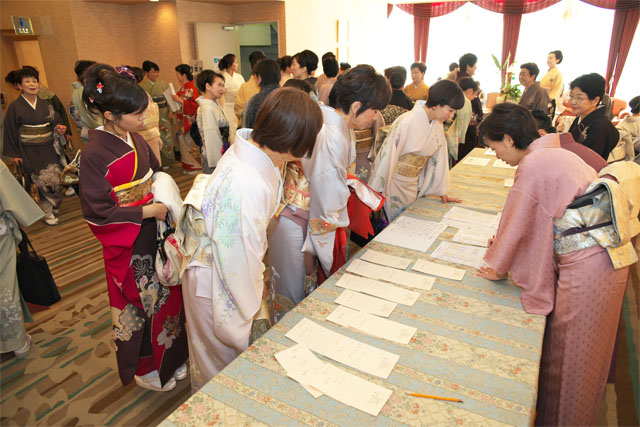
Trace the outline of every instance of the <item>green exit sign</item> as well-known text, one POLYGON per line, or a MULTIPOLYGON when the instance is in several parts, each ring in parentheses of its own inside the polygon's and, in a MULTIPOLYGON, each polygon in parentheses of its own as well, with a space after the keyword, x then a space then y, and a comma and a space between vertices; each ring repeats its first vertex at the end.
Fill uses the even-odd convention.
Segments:
POLYGON ((11 16, 14 30, 17 35, 32 35, 34 34, 30 17, 15 16, 11 16))

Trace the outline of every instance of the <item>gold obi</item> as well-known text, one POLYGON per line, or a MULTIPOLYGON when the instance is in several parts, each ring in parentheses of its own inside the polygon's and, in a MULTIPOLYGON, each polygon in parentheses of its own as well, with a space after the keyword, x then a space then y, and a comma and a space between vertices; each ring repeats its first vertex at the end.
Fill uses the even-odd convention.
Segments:
POLYGON ((51 141, 53 136, 52 128, 50 124, 46 123, 47 124, 35 125, 21 125, 19 130, 20 138, 21 142, 25 144, 43 143, 51 141))
POLYGON ((356 149, 359 150, 369 149, 371 147, 373 140, 373 134, 371 129, 364 129, 362 130, 354 130, 355 137, 355 141, 356 149))
POLYGON ((376 156, 377 156, 382 146, 388 135, 392 125, 388 124, 378 129, 375 140, 375 146, 374 151, 376 156))
POLYGON ((114 190, 117 199, 118 205, 122 207, 127 206, 138 206, 146 203, 152 194, 152 173, 151 168, 146 175, 141 179, 115 187, 114 190))
POLYGON ((309 210, 310 202, 310 186, 302 168, 300 162, 288 162, 284 168, 284 180, 281 204, 279 211, 288 205, 292 205, 304 210, 309 210))
POLYGON ((398 162, 395 169, 395 173, 407 177, 413 178, 418 177, 425 165, 429 158, 429 156, 419 156, 411 154, 406 154, 399 157, 398 162))

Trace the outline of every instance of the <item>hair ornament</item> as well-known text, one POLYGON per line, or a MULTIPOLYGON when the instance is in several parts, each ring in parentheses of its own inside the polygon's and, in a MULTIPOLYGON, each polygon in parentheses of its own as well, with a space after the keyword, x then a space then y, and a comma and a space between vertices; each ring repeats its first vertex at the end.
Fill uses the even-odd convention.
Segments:
POLYGON ((102 94, 104 86, 101 82, 99 82, 96 87, 97 88, 97 92, 101 94, 102 94))
POLYGON ((124 65, 115 68, 118 74, 121 76, 129 78, 135 82, 137 82, 137 80, 135 74, 131 69, 124 65))
POLYGON ((88 98, 91 104, 92 103, 94 102, 94 98, 90 96, 88 98))

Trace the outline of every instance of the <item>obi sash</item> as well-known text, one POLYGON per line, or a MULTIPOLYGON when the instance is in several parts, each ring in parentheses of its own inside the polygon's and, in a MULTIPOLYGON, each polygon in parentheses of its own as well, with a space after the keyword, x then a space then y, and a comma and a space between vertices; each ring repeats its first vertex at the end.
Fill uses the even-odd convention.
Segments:
POLYGON ((167 108, 168 106, 168 104, 166 98, 162 95, 158 95, 156 96, 152 96, 152 100, 157 103, 158 107, 161 108, 167 108))
POLYGON ((411 154, 406 154, 399 157, 398 162, 395 169, 395 173, 407 177, 414 178, 419 176, 430 156, 419 156, 411 154))
POLYGON ((44 123, 46 124, 34 125, 21 125, 19 131, 20 139, 23 144, 37 144, 49 142, 52 140, 53 134, 52 128, 50 123, 44 123))
POLYGON ((276 214, 277 217, 284 209, 287 205, 291 205, 308 212, 310 204, 310 185, 299 162, 286 162, 283 172, 284 180, 281 202, 276 214))
POLYGON ((354 130, 356 150, 363 150, 368 149, 372 146, 373 138, 373 134, 371 129, 364 129, 362 130, 354 130))
POLYGON ((119 206, 123 207, 130 206, 139 206, 147 204, 153 200, 152 185, 152 178, 153 172, 150 168, 143 178, 124 184, 114 187, 116 198, 119 206))

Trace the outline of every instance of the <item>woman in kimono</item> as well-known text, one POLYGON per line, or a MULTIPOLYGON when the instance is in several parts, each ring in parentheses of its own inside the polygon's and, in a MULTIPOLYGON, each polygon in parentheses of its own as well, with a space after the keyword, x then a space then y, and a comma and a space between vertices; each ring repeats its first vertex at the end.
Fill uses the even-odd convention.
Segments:
POLYGON ((556 99, 558 101, 563 92, 563 76, 557 66, 562 62, 563 58, 562 52, 559 50, 549 52, 547 59, 548 71, 540 81, 540 86, 546 90, 550 99, 556 99))
POLYGON ((346 256, 346 229, 350 224, 347 203, 351 193, 348 185, 347 170, 356 161, 355 145, 352 140, 350 130, 371 128, 379 110, 385 107, 392 93, 385 79, 369 65, 359 65, 340 76, 334 86, 336 97, 336 108, 321 106, 324 123, 311 156, 287 164, 284 174, 285 185, 279 215, 271 224, 269 239, 270 246, 269 259, 275 270, 275 282, 277 309, 280 316, 297 304, 327 277, 344 264, 346 256), (321 269, 316 268, 318 258, 321 269))
POLYGON ((279 82, 280 76, 279 68, 276 62, 270 59, 263 59, 254 66, 255 71, 254 75, 258 82, 260 88, 260 92, 252 97, 247 104, 243 114, 243 127, 249 128, 253 128, 257 112, 266 98, 271 92, 280 88, 279 82))
POLYGON ((395 120, 387 137, 375 159, 368 184, 375 190, 382 193, 386 198, 384 210, 388 220, 392 221, 418 198, 427 195, 441 196, 443 203, 460 201, 459 199, 448 197, 449 186, 449 175, 447 143, 442 124, 464 105, 464 95, 458 84, 449 80, 440 80, 430 87, 428 101, 417 101, 413 109, 395 120))
POLYGON ((191 125, 195 121, 198 105, 196 101, 199 95, 198 91, 193 81, 193 77, 189 65, 185 64, 181 64, 175 67, 177 78, 181 85, 177 93, 172 96, 173 100, 181 105, 181 111, 177 113, 178 126, 179 128, 178 136, 180 143, 180 155, 184 174, 191 174, 199 172, 202 168, 200 159, 196 158, 198 149, 190 134, 191 125))
POLYGON ((495 238, 490 239, 485 257, 488 267, 479 268, 479 275, 491 280, 504 280, 509 272, 517 285, 523 288, 520 299, 526 312, 548 316, 543 345, 539 380, 536 425, 594 425, 608 375, 629 266, 615 270, 606 250, 580 233, 572 235, 572 242, 562 243, 561 226, 568 207, 599 175, 573 152, 561 149, 558 134, 538 135, 533 117, 525 108, 513 103, 504 103, 496 106, 479 128, 485 143, 495 151, 498 158, 513 166, 518 165, 514 183, 509 193, 495 238))
POLYGON ((158 106, 159 120, 158 126, 160 133, 161 142, 160 146, 161 164, 168 165, 172 164, 174 160, 174 143, 168 103, 163 94, 169 87, 167 83, 159 78, 159 68, 157 64, 149 60, 145 60, 142 65, 145 76, 140 84, 158 106))
POLYGON ((263 261, 267 248, 267 227, 276 210, 282 189, 279 168, 284 161, 295 161, 311 153, 322 124, 320 108, 304 93, 296 89, 282 89, 269 95, 258 112, 254 129, 238 129, 235 142, 220 160, 212 175, 200 174, 184 203, 176 231, 176 237, 185 256, 186 269, 182 278, 189 340, 192 389, 196 391, 248 347, 250 334, 255 327, 254 317, 258 314, 264 299, 269 299, 263 279, 265 268, 263 261))
POLYGON ((237 121, 233 118, 235 117, 234 108, 239 89, 245 82, 244 78, 238 71, 238 62, 236 56, 230 53, 222 57, 219 62, 218 65, 225 82, 225 90, 223 103, 225 114, 229 121, 230 135, 234 135, 237 128, 237 121))
POLYGON ((152 175, 160 169, 158 161, 146 142, 136 131, 143 123, 149 95, 130 78, 118 75, 109 65, 95 64, 86 71, 83 98, 90 110, 101 114, 105 120, 105 125, 89 132, 90 141, 83 151, 80 175, 80 197, 84 217, 93 233, 102 244, 119 374, 123 384, 127 385, 134 379, 140 387, 158 391, 167 391, 174 388, 177 380, 186 378, 187 373, 184 364, 188 357, 187 341, 180 286, 168 287, 161 286, 154 268, 156 254, 157 220, 164 220, 167 212, 165 205, 153 202, 152 175))
POLYGON ((227 118, 225 112, 218 102, 224 94, 225 88, 225 81, 223 76, 211 70, 204 70, 197 76, 197 85, 202 95, 197 100, 199 106, 197 112, 197 125, 203 142, 202 153, 203 172, 208 173, 213 172, 222 154, 229 146, 229 123, 227 118))
MULTIPOLYGON (((157 103, 153 101, 152 97, 148 95, 149 99, 147 108, 144 115, 145 119, 142 127, 137 132, 143 137, 151 149, 159 163, 162 167, 161 152, 162 141, 160 137, 159 122, 159 108, 157 103)), ((116 71, 121 75, 128 76, 139 84, 143 81, 144 75, 143 68, 124 66, 116 67, 116 71)))
POLYGON ((0 265, 0 353, 14 352, 15 358, 22 359, 27 357, 30 349, 31 337, 26 333, 24 323, 33 321, 29 310, 21 296, 17 279, 16 264, 16 246, 21 240, 20 226, 27 227, 44 216, 42 211, 15 179, 5 164, 0 160, 0 212, 0 257, 3 261, 0 265))
POLYGON ((61 168, 61 155, 64 155, 61 144, 55 140, 55 133, 61 134, 63 140, 66 129, 52 107, 37 95, 40 86, 37 72, 31 68, 23 68, 17 72, 16 79, 22 92, 20 97, 9 106, 5 116, 3 135, 4 140, 3 151, 4 156, 13 158, 14 163, 21 164, 25 173, 30 175, 38 190, 40 208, 45 212, 44 220, 49 226, 58 224, 57 214, 63 198, 60 180, 61 168))

